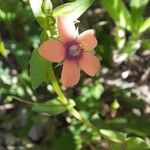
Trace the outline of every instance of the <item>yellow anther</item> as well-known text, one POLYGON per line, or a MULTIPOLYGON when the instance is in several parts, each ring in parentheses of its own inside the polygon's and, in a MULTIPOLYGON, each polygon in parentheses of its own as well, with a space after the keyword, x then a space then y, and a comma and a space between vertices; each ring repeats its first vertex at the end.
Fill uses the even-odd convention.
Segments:
POLYGON ((80 43, 79 46, 81 50, 85 51, 89 50, 87 48, 87 45, 82 43, 80 43))

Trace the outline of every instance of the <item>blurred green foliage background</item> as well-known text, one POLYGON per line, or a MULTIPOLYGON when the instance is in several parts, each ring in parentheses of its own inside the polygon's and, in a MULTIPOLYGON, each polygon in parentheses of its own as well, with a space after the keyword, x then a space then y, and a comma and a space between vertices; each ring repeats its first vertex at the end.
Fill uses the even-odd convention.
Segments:
MULTIPOLYGON (((42 29, 37 22, 33 14, 28 0, 8 0, 4 1, 0 0, 0 5, 0 150, 62 150, 99 150, 146 150, 150 149, 150 61, 150 5, 149 0, 95 0, 88 10, 79 18, 80 22, 78 24, 80 32, 91 28, 95 29, 98 41, 98 45, 95 51, 101 62, 101 70, 93 79, 84 74, 81 75, 80 83, 72 89, 68 89, 64 92, 66 96, 74 100, 77 108, 84 117, 89 119, 100 131, 105 136, 100 140, 89 128, 82 124, 61 108, 59 112, 57 112, 53 115, 54 110, 49 110, 50 105, 45 101, 54 99, 56 95, 52 86, 49 82, 43 83, 37 89, 33 89, 31 84, 30 69, 30 61, 33 50, 38 48, 40 41, 40 36, 42 29), (30 106, 32 102, 39 102, 44 103, 38 112, 30 106)), ((72 1, 66 0, 52 0, 53 8, 72 1)), ((61 66, 53 68, 59 80, 60 77, 61 66)), ((93 0, 84 0, 86 5, 79 5, 81 10, 89 3, 93 2, 93 0)), ((39 72, 43 68, 38 67, 39 72)), ((37 78, 41 75, 38 73, 37 78)))

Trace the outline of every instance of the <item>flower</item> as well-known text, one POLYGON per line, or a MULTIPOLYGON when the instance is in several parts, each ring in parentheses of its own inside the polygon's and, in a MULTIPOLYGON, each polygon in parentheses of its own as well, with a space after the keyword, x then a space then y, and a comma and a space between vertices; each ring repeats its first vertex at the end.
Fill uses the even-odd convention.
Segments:
POLYGON ((40 55, 46 59, 52 62, 57 62, 59 63, 63 61, 63 66, 61 76, 61 81, 64 87, 72 87, 78 83, 80 78, 80 69, 81 69, 90 76, 94 76, 95 74, 98 70, 100 66, 100 63, 98 58, 91 53, 92 50, 96 47, 97 43, 97 41, 94 35, 94 31, 91 29, 84 32, 79 35, 75 27, 74 23, 64 16, 58 16, 57 19, 57 24, 58 28, 59 38, 60 39, 56 40, 51 39, 46 41, 40 46, 38 52, 39 50, 40 55))

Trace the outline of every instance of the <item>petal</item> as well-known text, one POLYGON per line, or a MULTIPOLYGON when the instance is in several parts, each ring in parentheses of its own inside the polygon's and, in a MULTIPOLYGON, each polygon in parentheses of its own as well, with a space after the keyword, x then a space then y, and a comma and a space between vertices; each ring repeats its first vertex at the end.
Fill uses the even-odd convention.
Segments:
POLYGON ((97 45, 97 40, 94 35, 94 30, 90 29, 91 30, 88 30, 84 32, 79 35, 78 40, 81 45, 81 47, 82 45, 85 51, 90 51, 94 49, 97 45))
POLYGON ((62 71, 61 76, 61 81, 64 87, 65 85, 66 89, 67 87, 71 87, 75 85, 79 82, 80 76, 80 70, 79 66, 77 62, 73 60, 65 60, 64 62, 62 71))
POLYGON ((41 56, 48 60, 52 62, 61 62, 65 57, 65 50, 63 45, 60 41, 49 39, 51 40, 46 41, 40 46, 38 50, 41 56))
POLYGON ((83 53, 83 56, 80 58, 79 63, 80 68, 86 73, 90 76, 94 76, 100 67, 100 63, 98 58, 97 57, 92 55, 88 53, 83 53))
POLYGON ((65 16, 58 16, 57 19, 58 31, 60 39, 64 42, 66 42, 70 41, 74 39, 76 39, 77 35, 77 31, 75 27, 74 22, 65 16))

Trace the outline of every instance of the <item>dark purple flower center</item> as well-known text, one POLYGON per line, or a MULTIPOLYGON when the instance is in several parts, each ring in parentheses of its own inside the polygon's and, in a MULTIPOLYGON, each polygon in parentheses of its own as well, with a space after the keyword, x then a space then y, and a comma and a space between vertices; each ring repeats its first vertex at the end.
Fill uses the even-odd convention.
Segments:
POLYGON ((69 41, 71 42, 67 42, 65 45, 66 53, 66 58, 69 59, 79 59, 81 57, 82 53, 82 49, 80 47, 78 42, 76 41, 69 41))

